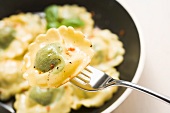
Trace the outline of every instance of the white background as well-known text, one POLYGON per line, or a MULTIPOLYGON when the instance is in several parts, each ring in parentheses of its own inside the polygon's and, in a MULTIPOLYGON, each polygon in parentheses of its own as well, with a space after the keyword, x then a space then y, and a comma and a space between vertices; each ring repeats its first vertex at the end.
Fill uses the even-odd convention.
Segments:
MULTIPOLYGON (((170 96, 170 0, 117 0, 129 11, 131 15, 132 13, 135 18, 133 19, 137 20, 137 22, 140 27, 143 36, 145 48, 145 63, 143 71, 140 79, 138 83, 138 84, 158 92, 170 96)), ((137 91, 133 91, 130 95, 113 113, 170 113, 170 105, 167 104, 154 98, 137 91)))

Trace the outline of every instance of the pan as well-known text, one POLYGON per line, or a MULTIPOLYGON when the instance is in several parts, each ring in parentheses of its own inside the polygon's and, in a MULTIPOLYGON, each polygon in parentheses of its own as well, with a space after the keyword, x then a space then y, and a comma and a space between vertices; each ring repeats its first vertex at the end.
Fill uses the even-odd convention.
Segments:
MULTIPOLYGON (((77 5, 85 7, 88 11, 94 13, 93 18, 95 22, 95 26, 100 28, 103 29, 110 29, 111 31, 119 36, 120 41, 122 41, 124 49, 125 49, 124 60, 120 65, 116 67, 117 69, 120 73, 120 79, 133 82, 136 83, 140 77, 140 73, 142 69, 143 65, 143 51, 142 38, 138 29, 136 23, 131 15, 118 1, 110 0, 93 0, 89 1, 85 0, 35 0, 17 0, 13 1, 9 0, 4 0, 6 1, 0 1, 0 17, 1 19, 8 16, 22 12, 40 12, 44 10, 44 8, 50 5, 55 4, 59 5, 72 4, 77 4, 77 5)), ((72 110, 71 113, 98 113, 103 112, 107 113, 112 111, 122 103, 127 97, 130 93, 130 90, 125 89, 120 87, 117 92, 113 95, 111 99, 106 102, 105 103, 105 104, 98 108, 90 108, 82 107, 78 110, 72 110)), ((14 100, 8 100, 10 101, 3 103, 5 104, 10 103, 14 100)), ((6 113, 6 111, 1 110, 2 109, 0 106, 0 110, 4 113, 6 113)))

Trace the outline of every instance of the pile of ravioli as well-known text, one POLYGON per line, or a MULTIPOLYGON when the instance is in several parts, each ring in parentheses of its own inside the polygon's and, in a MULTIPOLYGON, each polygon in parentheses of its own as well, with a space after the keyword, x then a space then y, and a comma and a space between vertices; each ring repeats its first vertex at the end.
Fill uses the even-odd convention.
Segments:
MULTIPOLYGON (((88 107, 101 107, 106 101, 110 99, 117 90, 117 87, 110 87, 97 92, 87 92, 67 82, 72 78, 76 76, 83 68, 90 64, 92 66, 105 72, 114 78, 119 80, 119 73, 115 67, 119 65, 123 60, 124 51, 122 42, 118 40, 118 36, 107 29, 102 30, 102 29, 94 27, 94 21, 92 18, 92 14, 83 7, 75 5, 71 5, 57 6, 53 5, 51 9, 58 14, 57 20, 54 18, 44 18, 39 15, 30 13, 22 13, 5 18, 0 21, 0 96, 0 100, 4 101, 8 100, 15 95, 14 107, 17 113, 34 113, 32 112, 41 113, 69 113, 72 109, 77 110, 82 106, 88 107), (55 62, 49 59, 50 65, 43 65, 44 63, 48 64, 45 57, 41 57, 47 54, 42 52, 43 51, 52 52, 51 57, 56 59, 55 62)), ((49 10, 45 11, 49 13, 49 10)))

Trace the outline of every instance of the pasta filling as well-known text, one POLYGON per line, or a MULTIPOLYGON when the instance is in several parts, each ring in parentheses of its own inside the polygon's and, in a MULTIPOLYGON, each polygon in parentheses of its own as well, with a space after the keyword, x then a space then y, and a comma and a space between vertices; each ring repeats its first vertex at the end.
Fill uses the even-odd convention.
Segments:
POLYGON ((60 44, 56 43, 51 43, 53 44, 49 44, 39 50, 36 55, 35 64, 35 69, 36 69, 42 72, 49 72, 47 71, 53 70, 53 73, 56 74, 62 70, 64 68, 65 64, 64 60, 61 54, 62 50, 62 48, 60 44))
POLYGON ((14 38, 15 30, 11 27, 6 26, 6 27, 0 29, 0 48, 4 49, 7 48, 14 39, 15 37, 14 38))
POLYGON ((61 100, 60 99, 62 95, 64 90, 62 89, 64 88, 52 89, 42 89, 38 87, 33 87, 29 92, 29 97, 35 101, 36 102, 44 106, 48 105, 54 101, 54 97, 55 99, 55 101, 61 100))

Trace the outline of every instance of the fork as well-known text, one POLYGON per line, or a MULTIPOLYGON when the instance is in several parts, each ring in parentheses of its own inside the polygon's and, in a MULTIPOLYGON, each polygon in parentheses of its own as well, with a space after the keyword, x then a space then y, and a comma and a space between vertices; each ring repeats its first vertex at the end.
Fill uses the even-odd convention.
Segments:
POLYGON ((91 66, 87 66, 79 75, 70 80, 71 83, 77 86, 82 89, 89 91, 96 91, 104 89, 107 87, 112 86, 120 86, 130 88, 143 92, 159 99, 169 104, 170 104, 170 98, 160 94, 151 90, 138 85, 127 81, 122 80, 118 80, 113 78, 105 73, 91 66))

